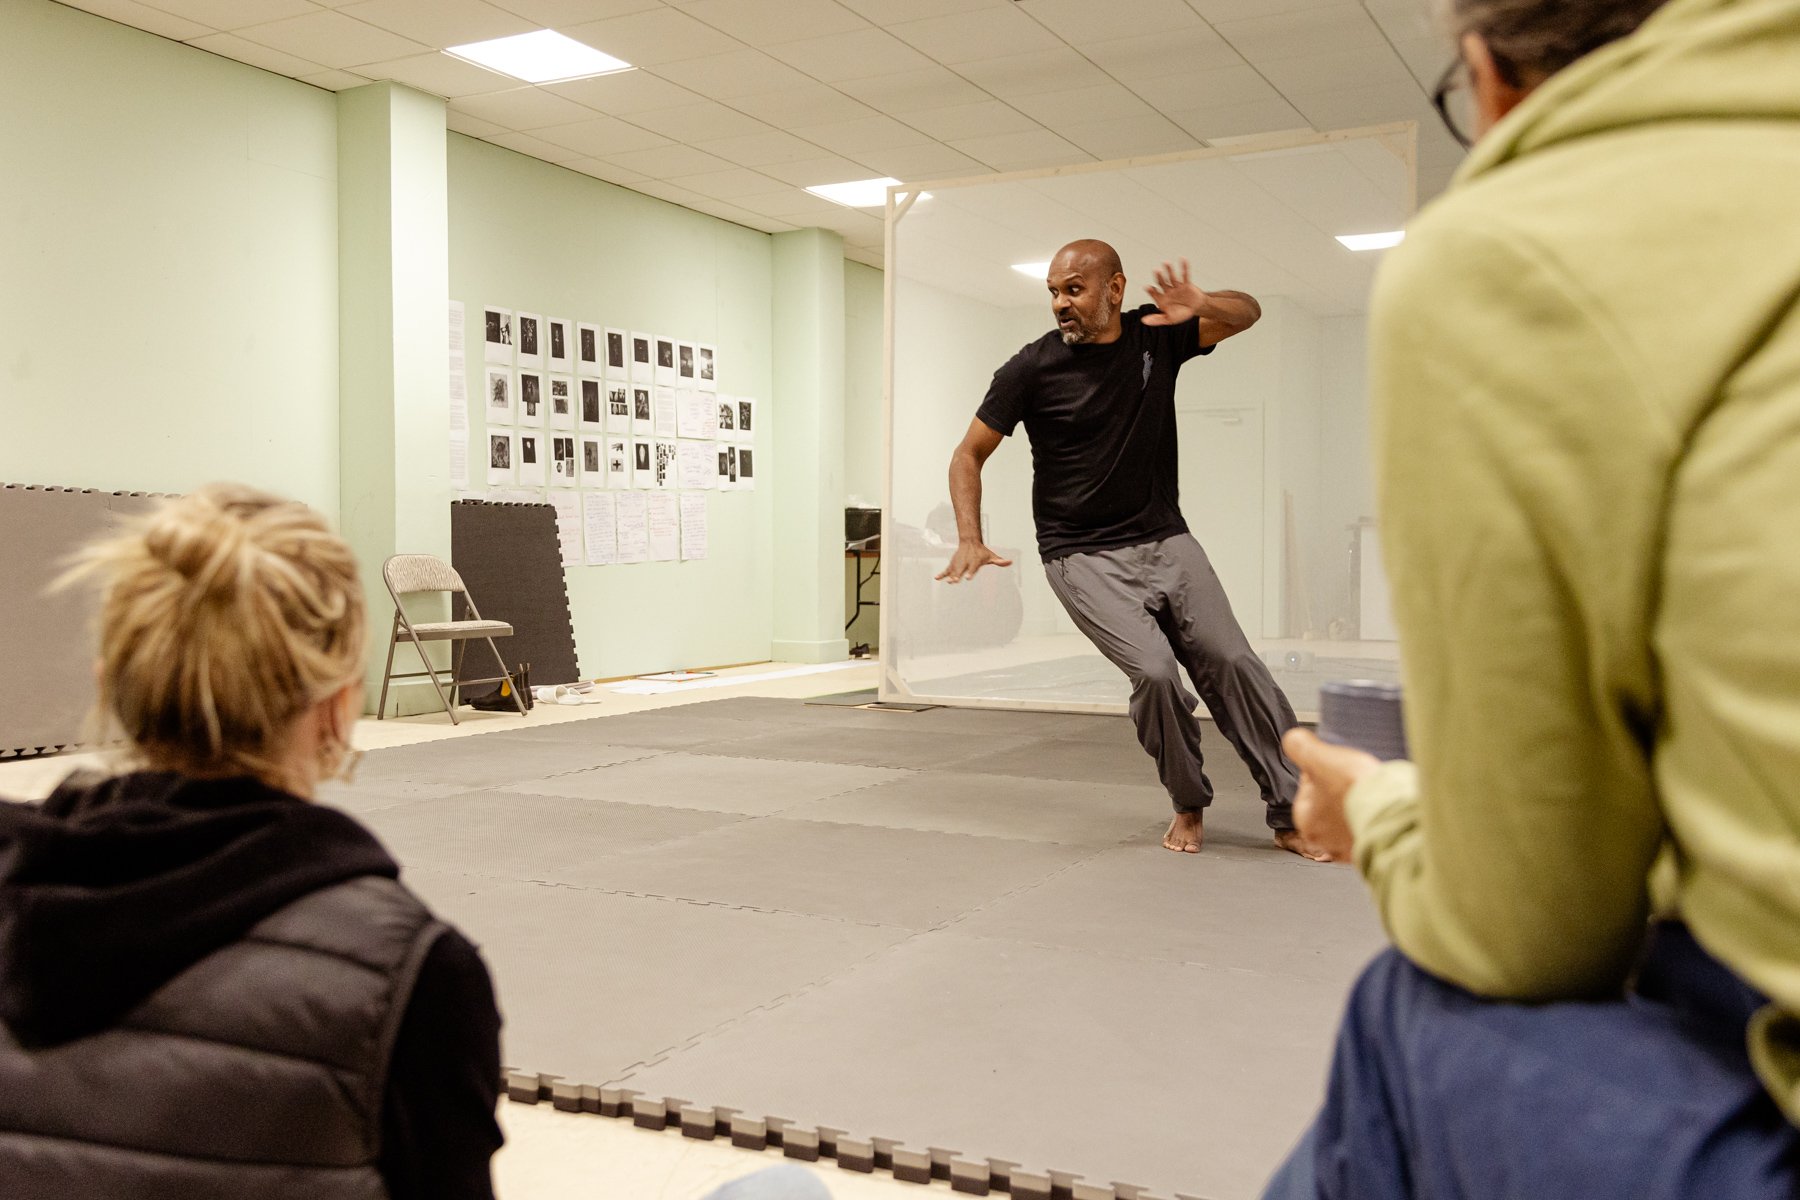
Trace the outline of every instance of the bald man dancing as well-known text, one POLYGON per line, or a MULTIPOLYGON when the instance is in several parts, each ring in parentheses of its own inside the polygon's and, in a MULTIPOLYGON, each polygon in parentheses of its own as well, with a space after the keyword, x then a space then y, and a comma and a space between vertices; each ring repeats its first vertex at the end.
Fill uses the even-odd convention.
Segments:
POLYGON ((1199 852, 1213 787, 1205 774, 1196 702, 1179 677, 1184 669, 1258 784, 1278 846, 1309 858, 1320 858, 1295 829, 1291 809, 1299 778, 1279 747, 1282 734, 1296 723, 1292 709, 1242 632, 1202 547, 1189 533, 1178 506, 1175 382, 1182 364, 1249 328, 1261 317, 1260 305, 1247 293, 1204 291, 1192 283, 1187 265, 1162 267, 1148 293, 1155 304, 1121 312, 1126 279, 1117 253, 1104 242, 1083 239, 1061 249, 1046 276, 1058 329, 1029 344, 1000 369, 951 462, 949 477, 960 543, 941 580, 957 583, 988 565, 1011 566, 983 543, 980 524, 981 466, 1022 420, 1032 443, 1033 503, 1040 552, 1051 587, 1080 630, 1132 681, 1131 715, 1176 810, 1163 844, 1174 851, 1199 852))

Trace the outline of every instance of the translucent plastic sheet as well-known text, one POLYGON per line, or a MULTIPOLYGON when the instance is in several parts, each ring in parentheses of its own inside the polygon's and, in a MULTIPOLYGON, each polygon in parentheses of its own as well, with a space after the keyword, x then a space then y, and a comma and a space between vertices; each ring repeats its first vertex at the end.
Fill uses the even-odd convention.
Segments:
POLYGON ((1405 126, 1211 149, 1187 156, 936 185, 908 208, 899 195, 890 219, 888 336, 890 340, 889 476, 882 563, 882 696, 1013 707, 1120 711, 1128 698, 1128 683, 1075 628, 1050 590, 1035 549, 1029 448, 1023 426, 986 463, 983 514, 988 544, 1015 562, 953 587, 933 581, 956 547, 947 466, 998 366, 1052 326, 1042 268, 1024 272, 1076 238, 1101 238, 1119 249, 1128 279, 1126 306, 1141 304, 1156 265, 1186 256, 1201 287, 1249 291, 1264 307, 1260 324, 1182 369, 1177 394, 1181 507, 1223 583, 1240 624, 1298 711, 1314 710, 1320 682, 1344 678, 1397 678, 1397 654, 1376 543, 1366 387, 1365 310, 1379 252, 1351 252, 1336 236, 1399 230, 1413 205, 1412 128, 1405 126))

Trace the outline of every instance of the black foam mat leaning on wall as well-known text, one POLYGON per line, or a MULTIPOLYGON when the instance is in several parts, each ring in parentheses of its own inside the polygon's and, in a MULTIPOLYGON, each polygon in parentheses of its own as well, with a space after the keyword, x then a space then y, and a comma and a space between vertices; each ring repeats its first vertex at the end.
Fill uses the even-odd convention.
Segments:
MULTIPOLYGON (((495 641, 509 669, 529 662, 533 686, 573 683, 580 678, 554 509, 546 504, 495 503, 463 499, 452 504, 452 561, 483 619, 505 621, 514 627, 513 636, 495 641)), ((466 650, 460 678, 490 678, 495 673, 485 645, 475 641, 466 650)))

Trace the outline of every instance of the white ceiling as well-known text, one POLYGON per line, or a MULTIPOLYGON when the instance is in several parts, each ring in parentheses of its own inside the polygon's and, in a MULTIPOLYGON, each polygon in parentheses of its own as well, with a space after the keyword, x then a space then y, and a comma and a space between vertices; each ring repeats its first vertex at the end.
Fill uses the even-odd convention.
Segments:
POLYGON ((1240 289, 1262 298, 1281 297, 1318 316, 1340 316, 1364 311, 1380 254, 1350 252, 1335 240, 1337 234, 1395 229, 1403 221, 1410 192, 1403 147, 1392 139, 1372 137, 1126 168, 937 189, 910 209, 897 225, 895 275, 1002 307, 1048 307, 1043 278, 1012 270, 1013 264, 1043 262, 1074 236, 1101 238, 1118 249, 1128 278, 1127 306, 1140 305, 1155 268, 1174 255, 1187 256, 1202 287, 1240 289))
POLYGON ((803 186, 883 175, 920 181, 1194 149, 1221 139, 1296 129, 1334 130, 1402 120, 1419 121, 1419 195, 1438 192, 1462 154, 1432 113, 1427 94, 1450 51, 1429 17, 1430 0, 63 0, 81 9, 330 90, 391 79, 448 99, 453 130, 762 231, 822 225, 842 233, 849 257, 880 266, 883 240, 880 212, 846 209, 803 193, 803 186), (640 68, 613 76, 535 87, 444 56, 442 47, 551 27, 640 68))

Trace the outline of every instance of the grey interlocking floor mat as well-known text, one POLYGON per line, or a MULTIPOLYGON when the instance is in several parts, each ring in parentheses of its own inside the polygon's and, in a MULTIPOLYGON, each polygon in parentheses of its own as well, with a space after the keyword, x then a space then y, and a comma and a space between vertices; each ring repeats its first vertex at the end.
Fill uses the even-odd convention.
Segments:
POLYGON ((1354 871, 1306 863, 1272 848, 1254 785, 1226 742, 1206 731, 1217 795, 1203 855, 1173 855, 1159 846, 1169 806, 1128 722, 1119 718, 944 709, 910 713, 739 699, 488 734, 370 754, 358 782, 330 797, 361 815, 406 864, 406 880, 482 945, 500 985, 508 1063, 516 1070, 642 1098, 660 1122, 669 1102, 797 1122, 794 1128, 960 1157, 977 1173, 1014 1171, 1017 1196, 1056 1172, 1068 1195, 1253 1197, 1317 1105, 1336 1016, 1356 969, 1381 946, 1381 933, 1354 871))

